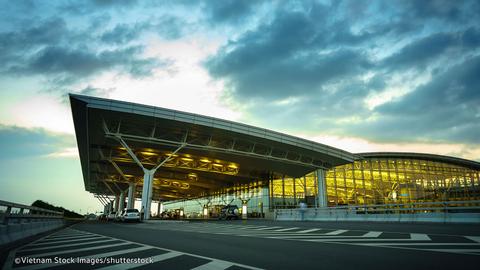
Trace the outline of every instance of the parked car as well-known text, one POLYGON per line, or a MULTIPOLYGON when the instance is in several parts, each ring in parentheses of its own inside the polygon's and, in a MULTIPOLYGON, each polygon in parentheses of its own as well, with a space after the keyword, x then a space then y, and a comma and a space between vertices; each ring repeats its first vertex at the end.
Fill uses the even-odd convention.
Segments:
POLYGON ((107 217, 107 221, 114 221, 116 217, 116 213, 117 212, 113 211, 109 213, 107 217))
POLYGON ((125 209, 122 213, 120 217, 122 222, 134 221, 139 222, 140 220, 140 214, 138 210, 133 208, 131 209, 125 209))
POLYGON ((219 217, 220 221, 222 219, 230 220, 231 219, 239 219, 240 215, 239 214, 239 208, 236 206, 238 205, 227 205, 223 207, 220 212, 219 217))

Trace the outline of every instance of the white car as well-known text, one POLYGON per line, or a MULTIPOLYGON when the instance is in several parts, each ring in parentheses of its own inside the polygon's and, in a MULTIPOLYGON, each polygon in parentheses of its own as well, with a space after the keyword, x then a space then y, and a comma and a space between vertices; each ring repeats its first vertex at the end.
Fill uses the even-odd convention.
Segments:
POLYGON ((129 221, 134 221, 139 222, 140 220, 140 214, 138 210, 136 209, 127 209, 123 211, 121 217, 120 217, 122 221, 126 222, 129 221))

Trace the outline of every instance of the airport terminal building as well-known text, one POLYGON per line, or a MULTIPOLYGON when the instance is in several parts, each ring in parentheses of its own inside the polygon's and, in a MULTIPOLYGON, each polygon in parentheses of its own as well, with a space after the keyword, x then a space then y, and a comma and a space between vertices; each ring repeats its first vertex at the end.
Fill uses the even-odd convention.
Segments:
POLYGON ((295 209, 303 202, 310 208, 362 207, 388 205, 399 207, 418 205, 434 207, 447 204, 452 207, 480 206, 480 163, 459 158, 419 153, 378 152, 374 153, 352 153, 322 144, 269 130, 211 117, 155 107, 119 101, 71 94, 70 99, 85 186, 86 190, 92 193, 106 206, 105 210, 132 208, 136 199, 141 199, 141 208, 144 213, 174 212, 182 216, 193 217, 214 217, 222 206, 232 204, 240 206, 244 215, 269 218, 276 209, 295 209), (158 202, 158 209, 151 209, 152 202, 158 202))

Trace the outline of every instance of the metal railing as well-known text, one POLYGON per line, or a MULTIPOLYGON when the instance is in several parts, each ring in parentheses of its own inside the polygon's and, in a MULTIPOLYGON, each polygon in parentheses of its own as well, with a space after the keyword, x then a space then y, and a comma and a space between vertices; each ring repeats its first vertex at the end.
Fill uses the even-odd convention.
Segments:
MULTIPOLYGON (((476 210, 480 212, 480 200, 473 200, 471 201, 455 201, 433 202, 422 202, 390 204, 377 204, 355 205, 335 206, 319 208, 310 207, 306 209, 312 210, 315 209, 319 211, 326 211, 345 210, 351 212, 368 212, 383 213, 381 212, 390 213, 391 211, 410 212, 428 211, 437 212, 471 212, 476 210)), ((280 211, 296 210, 299 207, 293 207, 290 205, 284 206, 284 207, 277 205, 275 210, 280 211)))
POLYGON ((30 222, 38 220, 53 219, 63 219, 65 213, 26 205, 4 201, 0 200, 0 224, 7 225, 13 223, 17 223, 30 222))

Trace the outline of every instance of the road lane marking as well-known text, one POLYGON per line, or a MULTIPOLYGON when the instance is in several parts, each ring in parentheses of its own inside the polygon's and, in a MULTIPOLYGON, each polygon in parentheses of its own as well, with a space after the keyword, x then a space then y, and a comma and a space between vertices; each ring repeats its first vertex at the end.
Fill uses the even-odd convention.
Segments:
POLYGON ((32 251, 45 250, 59 248, 68 247, 85 245, 90 244, 104 243, 107 242, 117 241, 117 239, 107 239, 103 240, 89 242, 81 243, 70 244, 56 245, 51 246, 41 247, 34 248, 21 250, 23 252, 28 252, 32 251))
POLYGON ((84 233, 80 234, 57 234, 47 237, 49 239, 53 239, 67 237, 75 237, 80 236, 91 235, 88 233, 84 233))
POLYGON ((338 235, 349 231, 347 230, 337 230, 323 234, 326 235, 338 235))
POLYGON ((372 231, 368 232, 361 237, 379 237, 382 233, 383 232, 375 231, 372 231))
POLYGON ((98 246, 92 247, 75 249, 71 250, 66 250, 51 252, 39 254, 32 254, 27 256, 30 257, 34 257, 32 258, 40 257, 44 257, 48 256, 64 254, 71 253, 81 252, 85 251, 89 251, 98 249, 114 247, 132 244, 129 242, 125 242, 123 243, 119 243, 107 245, 98 246))
MULTIPOLYGON (((447 243, 443 243, 437 242, 439 243, 391 243, 391 245, 398 246, 452 246, 450 245, 457 246, 479 246, 480 248, 480 245, 476 243, 450 243, 452 242, 447 243)), ((389 243, 356 243, 359 245, 378 246, 380 246, 388 244, 389 243)))
POLYGON ((278 226, 274 226, 272 227, 268 227, 256 229, 254 229, 252 230, 258 231, 267 230, 271 230, 281 228, 283 227, 278 226))
POLYGON ((466 236, 464 237, 470 240, 474 241, 478 243, 480 243, 480 236, 466 236))
POLYGON ((426 234, 412 233, 410 233, 410 236, 411 240, 418 241, 431 241, 430 237, 426 234))
POLYGON ((90 235, 76 236, 71 237, 67 237, 51 238, 45 239, 43 240, 47 242, 50 241, 56 241, 63 240, 78 239, 92 237, 91 233, 90 235))
POLYGON ((292 228, 287 228, 275 230, 275 232, 281 232, 295 230, 300 228, 298 227, 290 227, 292 228))
POLYGON ((476 252, 480 252, 480 249, 421 249, 424 250, 439 252, 457 253, 467 254, 476 255, 480 255, 476 252))
POLYGON ((88 241, 90 240, 102 238, 103 237, 94 236, 92 237, 91 235, 91 237, 79 239, 69 240, 54 241, 46 242, 41 242, 33 244, 28 245, 30 246, 34 246, 45 245, 52 244, 69 243, 81 241, 88 241))
POLYGON ((323 229, 320 228, 316 228, 312 229, 309 229, 295 232, 298 233, 308 233, 318 231, 323 229))
POLYGON ((228 268, 234 266, 234 264, 229 262, 223 261, 215 260, 197 267, 190 269, 193 270, 223 270, 228 268))

